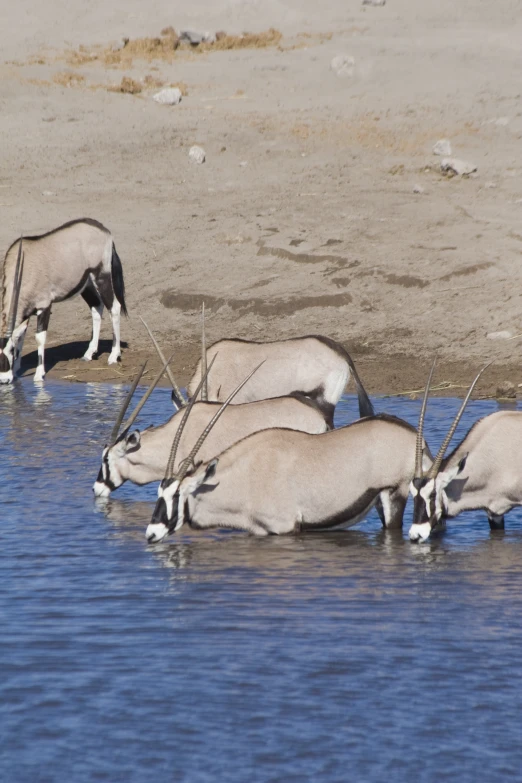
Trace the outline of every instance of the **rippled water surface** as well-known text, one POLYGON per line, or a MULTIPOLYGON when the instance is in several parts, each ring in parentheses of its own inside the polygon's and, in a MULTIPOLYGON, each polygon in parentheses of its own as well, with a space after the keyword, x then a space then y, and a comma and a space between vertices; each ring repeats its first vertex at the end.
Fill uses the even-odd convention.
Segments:
MULTIPOLYGON (((243 534, 183 532, 160 546, 147 546, 144 537, 157 487, 123 486, 104 507, 95 508, 91 487, 123 390, 99 384, 81 385, 47 382, 43 391, 26 381, 0 390, 1 595, 0 781, 19 783, 46 781, 168 781, 244 783, 248 781, 459 781, 522 780, 522 631, 522 515, 518 510, 507 516, 505 533, 490 533, 485 514, 473 513, 448 523, 447 530, 422 546, 408 542, 409 506, 403 535, 384 535, 375 514, 349 531, 256 540, 243 534)), ((436 448, 459 401, 435 398, 429 406, 427 433, 431 448, 436 448)), ((416 423, 420 402, 403 399, 380 399, 375 406, 416 423)), ((159 390, 148 405, 141 425, 162 421, 171 411, 168 392, 159 390)), ((471 403, 459 432, 478 417, 497 409, 494 402, 471 403)), ((347 396, 338 410, 337 424, 354 418, 355 401, 347 396)))

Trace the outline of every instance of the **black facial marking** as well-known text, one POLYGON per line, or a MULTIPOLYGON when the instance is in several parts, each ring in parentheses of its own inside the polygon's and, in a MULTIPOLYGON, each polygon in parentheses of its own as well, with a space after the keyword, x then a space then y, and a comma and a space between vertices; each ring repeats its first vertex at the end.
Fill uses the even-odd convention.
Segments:
POLYGON ((8 372, 11 368, 9 357, 4 353, 0 353, 0 372, 8 372))

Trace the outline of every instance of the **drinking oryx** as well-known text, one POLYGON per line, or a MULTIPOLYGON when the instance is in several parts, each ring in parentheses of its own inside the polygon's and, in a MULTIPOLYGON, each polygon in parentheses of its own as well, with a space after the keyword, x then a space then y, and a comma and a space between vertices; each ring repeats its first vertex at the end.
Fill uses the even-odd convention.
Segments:
MULTIPOLYGON (((183 421, 183 410, 179 410, 164 424, 144 430, 129 431, 129 424, 125 425, 122 433, 114 432, 109 445, 104 448, 100 470, 93 488, 96 496, 108 497, 110 493, 128 480, 140 485, 159 480, 164 477, 173 441, 183 421)), ((221 425, 212 430, 202 449, 201 456, 207 461, 237 441, 258 430, 273 427, 287 427, 311 433, 321 433, 329 429, 323 414, 314 401, 300 394, 296 394, 232 406, 225 411, 221 425)), ((193 410, 179 441, 178 457, 180 461, 187 457, 195 440, 221 406, 217 403, 194 401, 193 410)), ((118 417, 120 425, 130 400, 124 402, 118 417)), ((133 413, 132 422, 136 418, 133 413)))
POLYGON ((11 383, 19 370, 23 342, 30 317, 37 315, 36 341, 38 348, 38 364, 34 380, 41 381, 45 374, 44 349, 52 305, 80 293, 91 309, 93 325, 91 340, 83 359, 92 360, 97 354, 102 313, 104 306, 110 310, 113 330, 113 344, 108 360, 110 365, 120 360, 120 311, 126 312, 122 266, 110 231, 95 220, 85 218, 69 222, 45 234, 20 238, 8 248, 4 261, 0 281, 0 383, 11 383))
MULTIPOLYGON (((247 531, 260 536, 355 525, 380 499, 386 528, 400 527, 415 465, 414 452, 416 440, 416 429, 398 418, 382 414, 360 420, 341 428, 316 435, 285 429, 268 429, 248 436, 209 461, 195 463, 196 456, 212 426, 212 421, 204 430, 186 459, 175 470, 176 446, 175 441, 166 475, 160 485, 156 507, 146 533, 149 542, 158 542, 187 522, 194 528, 224 527, 247 531)), ((432 462, 427 447, 424 456, 425 468, 432 462)))
MULTIPOLYGON (((456 516, 463 511, 483 509, 487 514, 491 529, 504 528, 504 515, 514 507, 522 505, 522 411, 499 411, 488 415, 476 422, 461 441, 448 456, 444 456, 477 381, 486 368, 485 366, 475 378, 429 471, 424 471, 418 462, 410 490, 414 500, 413 523, 408 534, 412 541, 427 540, 436 524, 443 518, 456 516)), ((418 432, 422 435, 427 394, 426 390, 418 432)))
MULTIPOLYGON (((222 402, 246 374, 263 360, 263 365, 250 382, 235 398, 235 404, 282 396, 298 391, 315 400, 324 413, 329 425, 333 428, 333 416, 335 407, 346 387, 352 372, 359 397, 366 396, 367 406, 362 415, 371 415, 373 411, 350 355, 338 342, 322 336, 306 336, 271 342, 254 342, 237 339, 223 339, 211 345, 206 352, 208 362, 218 356, 208 383, 207 400, 222 402)), ((191 397, 204 369, 204 360, 200 360, 187 388, 191 397)), ((204 386, 202 399, 206 399, 204 386)))

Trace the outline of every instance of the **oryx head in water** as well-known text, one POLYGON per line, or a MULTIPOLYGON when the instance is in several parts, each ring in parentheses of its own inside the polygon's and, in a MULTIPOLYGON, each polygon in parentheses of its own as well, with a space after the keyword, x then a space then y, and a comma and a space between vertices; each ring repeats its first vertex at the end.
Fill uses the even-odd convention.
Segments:
POLYGON ((433 529, 445 515, 446 505, 445 487, 464 469, 468 455, 464 455, 456 465, 447 470, 443 469, 443 462, 446 451, 451 441, 477 382, 489 364, 482 368, 473 381, 447 434, 430 468, 424 473, 422 466, 422 453, 423 431, 426 408, 430 385, 435 365, 434 360, 426 386, 418 425, 416 446, 415 474, 410 486, 410 493, 413 498, 413 523, 409 531, 409 538, 413 541, 427 541, 433 529))
POLYGON ((181 483, 188 474, 193 472, 198 466, 195 461, 196 456, 208 435, 226 408, 243 387, 259 368, 262 363, 256 366, 242 382, 230 394, 200 435, 190 453, 178 466, 176 471, 176 456, 181 436, 193 406, 208 376, 216 357, 214 356, 200 382, 187 407, 175 436, 170 453, 165 475, 158 488, 158 499, 150 522, 146 531, 146 537, 149 543, 156 543, 162 540, 168 535, 177 531, 184 524, 184 514, 183 501, 178 492, 181 483))
MULTIPOLYGON (((5 295, 5 279, 3 280, 2 295, 2 306, 0 310, 0 383, 4 384, 8 384, 12 382, 14 377, 14 367, 15 363, 18 358, 13 337, 17 319, 18 303, 22 279, 24 260, 24 255, 22 247, 22 238, 20 238, 18 249, 18 253, 11 292, 9 311, 6 321, 4 321, 3 308, 3 298, 5 295)), ((4 260, 4 277, 6 273, 4 260)))
POLYGON ((155 378, 126 422, 122 425, 123 419, 131 402, 138 384, 142 377, 146 367, 147 360, 142 366, 139 372, 136 376, 122 405, 110 436, 109 443, 104 447, 102 455, 102 463, 96 481, 93 486, 94 493, 98 497, 108 497, 112 491, 123 484, 126 478, 121 475, 117 465, 119 456, 130 449, 139 448, 140 440, 140 431, 130 433, 130 429, 153 391, 166 371, 174 356, 173 355, 165 362, 155 378))

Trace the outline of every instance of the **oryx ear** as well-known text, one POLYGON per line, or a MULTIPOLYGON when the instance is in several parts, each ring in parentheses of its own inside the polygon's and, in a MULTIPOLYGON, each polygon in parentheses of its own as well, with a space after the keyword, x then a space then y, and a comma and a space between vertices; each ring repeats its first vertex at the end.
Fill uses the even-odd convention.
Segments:
POLYGON ((184 487, 187 494, 195 493, 200 487, 209 481, 215 475, 219 459, 214 457, 206 466, 204 470, 197 472, 184 480, 184 487))
POLYGON ((458 464, 458 473, 460 473, 464 470, 469 453, 466 453, 461 459, 458 464))
POLYGON ((465 456, 461 458, 458 464, 440 473, 437 478, 437 482, 439 486, 443 488, 447 486, 464 470, 468 455, 467 453, 465 456))
POLYGON ((125 437, 125 442, 126 446, 133 449, 134 449, 140 446, 141 435, 139 430, 135 430, 125 437))
POLYGON ((219 460, 218 458, 213 458, 208 464, 205 471, 203 481, 204 482, 211 478, 215 475, 217 467, 219 460))

